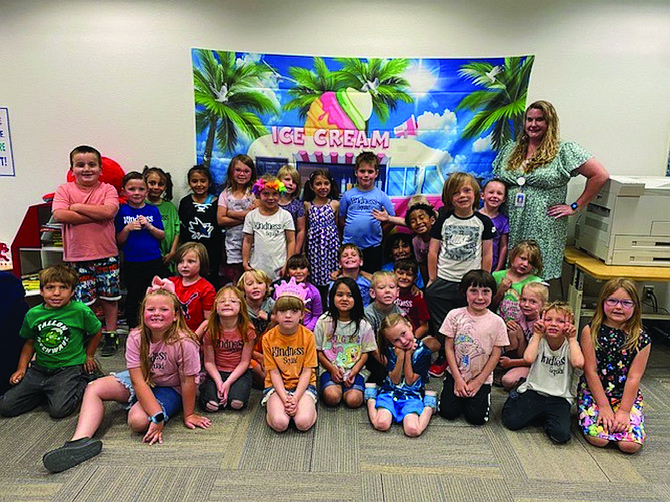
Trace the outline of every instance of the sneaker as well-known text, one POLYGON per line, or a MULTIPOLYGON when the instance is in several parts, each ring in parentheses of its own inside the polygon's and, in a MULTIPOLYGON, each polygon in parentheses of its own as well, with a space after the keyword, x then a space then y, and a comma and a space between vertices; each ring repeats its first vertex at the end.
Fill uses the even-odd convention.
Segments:
POLYGON ((46 453, 42 459, 44 467, 51 472, 61 472, 71 468, 99 454, 102 448, 102 440, 85 437, 77 440, 67 442, 61 447, 46 453))
POLYGON ((423 401, 425 407, 433 408, 433 413, 437 412, 437 407, 438 403, 437 394, 435 391, 426 391, 424 397, 423 401))
POLYGON ((115 355, 118 349, 118 336, 114 333, 105 333, 104 338, 103 345, 101 351, 101 357, 107 357, 115 355))
POLYGON ((448 363, 446 359, 446 356, 440 355, 430 367, 429 372, 430 375, 438 378, 444 376, 448 363))
POLYGON ((377 385, 373 383, 366 383, 365 386, 364 396, 364 400, 367 401, 372 399, 376 399, 378 392, 377 385))

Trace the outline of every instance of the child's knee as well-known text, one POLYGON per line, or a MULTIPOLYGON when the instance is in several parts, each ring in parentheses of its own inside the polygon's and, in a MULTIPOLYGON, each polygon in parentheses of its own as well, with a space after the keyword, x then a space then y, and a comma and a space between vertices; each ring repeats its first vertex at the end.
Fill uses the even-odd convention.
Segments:
POLYGON ((413 420, 409 422, 406 421, 403 425, 403 429, 406 436, 411 437, 417 437, 422 434, 423 430, 419 425, 418 420, 413 420))
POLYGON ((392 417, 389 415, 384 414, 384 415, 378 417, 372 421, 373 426, 376 430, 383 431, 388 431, 392 424, 392 417))
POLYGON ((604 447, 608 445, 609 444, 609 440, 588 435, 585 435, 585 439, 591 444, 598 447, 604 447))
POLYGON ((351 408, 356 408, 360 407, 363 403, 363 393, 359 391, 353 391, 353 390, 344 394, 344 401, 347 406, 351 408))
POLYGON ((316 413, 303 416, 294 418, 294 422, 297 429, 302 432, 306 432, 313 426, 316 421, 316 413))
POLYGON ((266 421, 271 428, 277 432, 284 432, 288 427, 290 422, 290 418, 286 415, 275 415, 268 413, 266 417, 266 421))
POLYGON ((342 393, 338 386, 331 385, 323 389, 323 395, 322 393, 323 400, 327 405, 332 406, 338 405, 342 399, 342 393))
POLYGON ((127 424, 133 432, 140 433, 144 432, 148 429, 149 421, 147 416, 143 414, 135 413, 129 413, 127 420, 127 424))
POLYGON ((623 452, 628 453, 635 453, 641 449, 642 445, 643 444, 627 441, 621 441, 617 443, 618 448, 623 452))
POLYGON ((59 406, 51 406, 49 410, 50 417, 56 419, 61 419, 69 416, 77 410, 79 406, 79 400, 73 400, 73 401, 65 403, 59 406))
POLYGON ((242 401, 238 400, 232 400, 230 403, 230 407, 233 409, 238 410, 242 409, 245 405, 246 404, 242 401))

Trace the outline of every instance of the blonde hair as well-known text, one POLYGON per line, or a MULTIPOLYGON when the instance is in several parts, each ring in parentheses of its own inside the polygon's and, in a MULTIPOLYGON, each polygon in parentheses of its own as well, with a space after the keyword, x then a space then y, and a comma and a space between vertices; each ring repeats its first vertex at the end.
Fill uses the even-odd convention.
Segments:
POLYGON ((633 313, 631 317, 624 325, 622 329, 626 335, 626 342, 622 348, 629 350, 636 348, 643 329, 641 310, 641 304, 636 283, 630 279, 624 278, 614 278, 605 283, 600 292, 594 316, 590 324, 591 328, 591 338, 595 349, 598 347, 598 333, 602 324, 606 321, 606 316, 604 310, 604 301, 619 289, 624 290, 635 304, 633 313))
POLYGON ((542 317, 548 312, 553 310, 568 317, 573 315, 573 311, 568 303, 563 301, 554 301, 544 306, 542 310, 542 317))
POLYGON ((378 271, 373 273, 371 281, 371 287, 374 288, 377 286, 377 282, 385 279, 389 279, 393 281, 397 286, 397 277, 394 272, 390 271, 378 271))
POLYGON ((297 169, 291 165, 285 164, 278 170, 277 174, 277 178, 281 181, 286 175, 291 177, 296 188, 292 194, 288 194, 291 199, 295 199, 300 196, 301 188, 301 178, 299 173, 297 169))
POLYGON ((271 280, 269 276, 262 270, 258 269, 252 269, 244 272, 240 277, 237 283, 237 288, 244 292, 245 280, 248 276, 249 277, 260 283, 265 283, 266 289, 263 299, 264 300, 270 296, 270 288, 271 280))
POLYGON ((542 100, 538 100, 528 106, 524 115, 524 121, 523 128, 519 135, 508 161, 510 170, 521 170, 526 174, 530 173, 541 166, 550 163, 558 154, 560 138, 559 131, 559 121, 557 113, 554 107, 550 102, 542 100), (525 122, 527 114, 532 109, 540 110, 542 112, 547 125, 547 129, 543 137, 539 146, 530 159, 526 160, 528 151, 529 139, 525 131, 525 122))
POLYGON ((531 292, 537 295, 542 301, 543 305, 547 303, 549 299, 549 288, 546 283, 537 281, 525 284, 522 289, 522 295, 526 289, 531 292))
POLYGON ((389 342, 385 335, 386 331, 391 328, 402 322, 404 323, 413 331, 413 326, 410 320, 402 314, 397 313, 393 313, 388 315, 383 319, 377 332, 377 337, 378 353, 381 355, 385 355, 389 346, 389 342))
POLYGON ((536 274, 541 274, 543 269, 543 264, 540 247, 535 240, 522 240, 510 251, 509 262, 510 266, 514 259, 521 254, 525 252, 528 256, 529 263, 534 267, 536 274))
POLYGON ((176 264, 178 264, 188 252, 193 251, 198 258, 200 266, 199 275, 201 276, 207 276, 209 272, 209 258, 207 249, 202 243, 196 242, 188 242, 183 244, 177 249, 175 259, 176 264))
POLYGON ((243 292, 233 285, 228 285, 221 288, 217 293, 214 300, 212 308, 212 314, 208 320, 207 329, 213 346, 221 339, 222 330, 217 311, 217 306, 222 300, 225 293, 231 293, 239 302, 240 307, 238 315, 237 329, 241 336, 244 343, 249 343, 249 330, 251 323, 248 313, 247 306, 243 292))
POLYGON ((480 188, 476 179, 470 174, 462 172, 455 172, 450 174, 444 184, 442 194, 442 202, 447 210, 453 210, 453 196, 466 184, 470 184, 474 193, 474 200, 472 208, 473 210, 477 209, 480 199, 480 188))
MULTIPOLYGON (((165 297, 171 300, 177 318, 170 328, 163 335, 163 340, 166 344, 183 343, 188 343, 192 342, 199 346, 198 338, 190 329, 187 325, 183 316, 180 303, 176 295, 164 289, 157 289, 148 293, 144 298, 140 308, 140 312, 144 313, 148 299, 157 296, 165 297)), ((144 319, 144 315, 141 315, 139 320, 140 342, 140 367, 145 381, 153 388, 154 384, 150 375, 152 362, 149 356, 149 352, 151 341, 151 331, 145 324, 144 319)))

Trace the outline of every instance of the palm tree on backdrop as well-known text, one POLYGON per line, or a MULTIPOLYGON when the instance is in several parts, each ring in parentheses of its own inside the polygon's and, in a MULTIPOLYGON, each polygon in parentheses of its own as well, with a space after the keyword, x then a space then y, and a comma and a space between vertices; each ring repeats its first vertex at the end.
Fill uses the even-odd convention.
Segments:
POLYGON ((330 91, 336 91, 342 87, 340 82, 341 78, 338 72, 331 72, 328 68, 323 58, 319 57, 313 57, 313 71, 303 67, 291 67, 287 70, 295 86, 288 90, 288 95, 294 97, 283 105, 283 109, 287 111, 296 110, 300 119, 305 119, 312 103, 324 93, 330 91))
POLYGON ((215 142, 220 151, 225 152, 233 151, 240 135, 255 139, 268 133, 267 129, 262 123, 258 115, 279 113, 275 103, 258 89, 264 87, 262 82, 273 75, 273 69, 266 65, 254 62, 237 63, 235 52, 214 51, 195 49, 197 59, 200 63, 199 67, 194 66, 194 96, 196 107, 196 129, 198 134, 208 130, 202 164, 209 168, 215 142))
MULTIPOLYGON (((387 59, 371 58, 366 61, 356 58, 335 58, 343 67, 338 71, 343 87, 351 87, 363 92, 369 92, 372 98, 373 112, 382 123, 386 122, 390 116, 390 112, 395 110, 399 101, 406 103, 414 103, 413 97, 408 94, 411 84, 401 75, 407 70, 410 61, 406 59, 387 59)), ((368 130, 369 119, 366 123, 366 134, 368 130)))
POLYGON ((493 149, 497 150, 506 142, 514 139, 515 132, 519 131, 523 120, 529 80, 533 62, 535 56, 505 58, 503 66, 488 63, 472 62, 464 65, 458 70, 459 75, 484 88, 469 94, 462 99, 455 110, 471 110, 476 112, 463 130, 462 137, 467 140, 484 135, 493 127, 491 132, 493 149))

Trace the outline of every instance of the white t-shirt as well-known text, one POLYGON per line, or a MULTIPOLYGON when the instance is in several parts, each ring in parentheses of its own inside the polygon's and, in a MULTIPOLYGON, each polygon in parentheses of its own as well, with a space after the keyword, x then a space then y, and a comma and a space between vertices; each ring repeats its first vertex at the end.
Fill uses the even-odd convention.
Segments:
POLYGON ((263 216, 257 208, 248 213, 245 219, 243 229, 244 234, 253 234, 254 242, 250 257, 249 264, 252 268, 263 270, 272 279, 278 278, 280 269, 284 266, 287 260, 286 230, 296 231, 290 212, 280 208, 273 214, 269 216, 263 216))
POLYGON ((530 389, 547 396, 563 397, 572 404, 574 397, 572 390, 574 374, 574 369, 570 361, 569 343, 567 339, 556 351, 552 350, 544 337, 540 341, 537 358, 531 365, 527 379, 517 390, 520 394, 530 389))
MULTIPOLYGON (((505 322, 497 315, 487 310, 486 314, 479 316, 473 316, 467 310, 466 306, 449 311, 439 331, 447 337, 454 339, 454 350, 460 374, 467 382, 479 375, 489 359, 494 347, 503 347, 509 345, 509 341, 505 322)), ((493 371, 487 377, 484 383, 490 385, 493 381, 493 371)), ((451 369, 447 369, 451 374, 451 369)))

